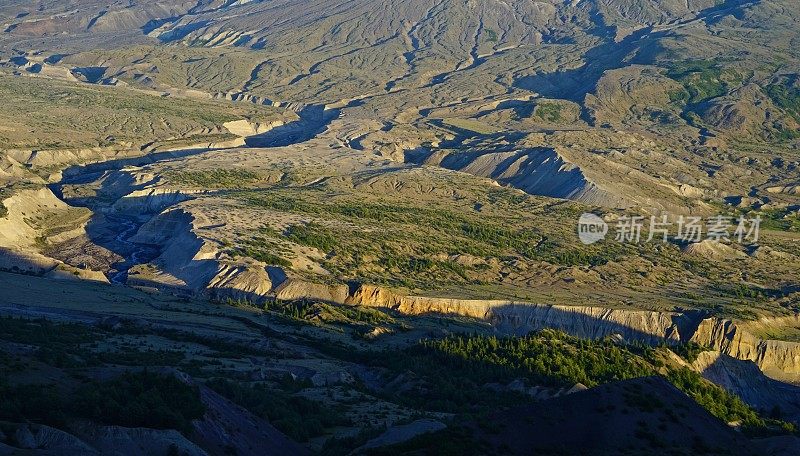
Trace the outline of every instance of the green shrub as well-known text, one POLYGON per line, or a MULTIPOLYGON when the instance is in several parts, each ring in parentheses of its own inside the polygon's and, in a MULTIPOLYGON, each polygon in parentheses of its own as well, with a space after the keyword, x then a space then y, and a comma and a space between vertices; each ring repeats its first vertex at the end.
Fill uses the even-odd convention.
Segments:
POLYGON ((538 103, 534 111, 534 115, 547 122, 556 122, 560 121, 562 117, 561 112, 563 108, 562 105, 555 103, 538 103))
POLYGON ((200 400, 198 387, 185 384, 172 375, 153 373, 145 371, 137 373, 126 373, 116 379, 103 383, 81 386, 71 399, 71 407, 78 416, 100 423, 130 427, 145 427, 159 429, 176 429, 187 434, 192 430, 191 421, 202 417, 205 412, 205 407, 200 400))
POLYGON ((208 386, 216 391, 254 414, 270 421, 270 423, 293 439, 299 442, 305 442, 310 439, 324 434, 326 428, 351 424, 350 420, 336 411, 324 406, 320 403, 276 389, 270 388, 264 385, 243 385, 223 379, 216 379, 208 381, 208 386))
POLYGON ((294 225, 289 228, 286 234, 290 240, 299 244, 315 248, 326 253, 335 249, 339 244, 333 231, 317 223, 311 223, 304 225, 294 225))
POLYGON ((35 384, 31 385, 10 386, 0 381, 0 420, 17 422, 28 421, 62 427, 69 420, 77 418, 90 420, 100 424, 161 429, 175 429, 188 434, 191 430, 191 421, 202 417, 205 412, 197 387, 189 386, 171 375, 143 371, 138 373, 126 373, 115 379, 105 382, 90 381, 73 392, 62 391, 50 385, 35 384))
POLYGON ((215 169, 211 170, 171 172, 167 174, 168 179, 174 182, 201 188, 210 189, 218 188, 235 189, 243 187, 259 178, 258 174, 251 171, 239 169, 215 169))
POLYGON ((739 84, 742 78, 736 71, 721 68, 717 63, 710 61, 691 61, 674 65, 667 70, 667 76, 683 84, 685 93, 675 92, 670 94, 670 100, 677 103, 694 104, 700 103, 726 94, 731 86, 739 84))
MULTIPOLYGON (((537 385, 561 388, 580 383, 590 387, 609 382, 645 376, 660 375, 664 364, 659 363, 653 348, 639 344, 622 346, 608 340, 582 340, 554 330, 545 330, 523 337, 453 336, 437 340, 424 340, 409 349, 399 352, 371 354, 364 362, 389 368, 396 375, 412 376, 420 379, 421 388, 406 391, 392 399, 414 406, 424 406, 429 410, 455 413, 475 411, 517 404, 530 398, 512 396, 503 391, 491 394, 491 401, 486 401, 485 383, 505 384, 517 379, 523 379, 526 385, 537 385)), ((750 433, 778 433, 793 432, 790 425, 774 420, 766 420, 735 396, 703 379, 698 373, 683 368, 666 370, 665 378, 715 416, 726 422, 741 421, 750 433)), ((659 400, 633 395, 627 399, 639 408, 649 410, 664 406, 659 400)), ((701 348, 693 345, 671 348, 690 357, 701 348)))
POLYGON ((800 122, 800 87, 790 87, 784 84, 772 84, 765 87, 764 88, 765 93, 770 97, 774 104, 787 112, 798 122, 800 122))

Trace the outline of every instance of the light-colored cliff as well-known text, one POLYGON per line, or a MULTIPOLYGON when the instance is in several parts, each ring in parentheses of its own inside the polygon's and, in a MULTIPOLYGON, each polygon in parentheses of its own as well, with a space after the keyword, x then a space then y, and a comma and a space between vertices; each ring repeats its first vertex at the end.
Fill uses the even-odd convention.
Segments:
POLYGON ((790 382, 800 382, 800 344, 793 342, 760 339, 730 320, 710 318, 702 320, 691 340, 703 345, 710 347, 736 359, 752 361, 768 376, 775 379, 790 382))
POLYGON ((218 272, 211 280, 207 286, 214 298, 221 301, 229 299, 260 303, 266 300, 266 296, 273 287, 272 281, 267 271, 263 266, 256 265, 220 264, 218 272))
POLYGON ((523 303, 497 300, 469 300, 398 295, 380 287, 361 285, 345 300, 345 304, 390 308, 405 314, 416 315, 431 313, 465 316, 489 321, 502 332, 513 334, 523 334, 543 328, 555 328, 579 337, 600 338, 611 335, 620 335, 627 340, 636 340, 654 343, 662 340, 681 341, 682 334, 690 333, 693 320, 692 316, 676 313, 610 309, 599 307, 569 306, 523 303))
POLYGON ((45 214, 57 210, 65 211, 70 208, 55 196, 48 188, 44 187, 38 189, 22 190, 3 200, 3 204, 7 210, 7 216, 0 218, 0 246, 10 248, 26 248, 34 245, 38 236, 42 236, 41 229, 33 225, 32 220, 45 214))
POLYGON ((507 301, 471 300, 400 295, 381 287, 365 285, 347 287, 312 284, 301 281, 289 279, 273 292, 277 298, 287 300, 308 298, 349 305, 386 308, 410 315, 438 314, 464 316, 489 321, 498 331, 508 334, 523 334, 545 328, 557 329, 578 337, 594 339, 617 335, 628 341, 637 341, 653 344, 664 342, 695 342, 736 359, 753 362, 760 370, 773 379, 795 383, 800 381, 800 343, 760 339, 731 321, 712 318, 702 319, 699 313, 659 312, 624 309, 611 309, 600 307, 515 303, 507 301))

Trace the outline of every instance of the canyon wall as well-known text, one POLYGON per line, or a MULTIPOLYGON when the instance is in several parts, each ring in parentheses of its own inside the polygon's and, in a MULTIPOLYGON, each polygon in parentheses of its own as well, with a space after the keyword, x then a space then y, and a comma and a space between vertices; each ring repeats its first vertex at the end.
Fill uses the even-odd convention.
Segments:
POLYGON ((441 314, 463 316, 488 321, 501 333, 519 335, 545 328, 557 329, 577 337, 593 339, 619 335, 627 341, 638 341, 650 344, 688 342, 694 342, 736 359, 753 362, 765 374, 771 378, 790 383, 800 383, 800 343, 762 339, 747 331, 743 326, 729 320, 714 318, 704 318, 700 312, 662 312, 583 306, 554 305, 485 300, 470 300, 399 295, 381 287, 366 285, 353 285, 325 286, 289 279, 274 290, 275 297, 282 300, 313 299, 343 304, 391 309, 409 315, 441 314))

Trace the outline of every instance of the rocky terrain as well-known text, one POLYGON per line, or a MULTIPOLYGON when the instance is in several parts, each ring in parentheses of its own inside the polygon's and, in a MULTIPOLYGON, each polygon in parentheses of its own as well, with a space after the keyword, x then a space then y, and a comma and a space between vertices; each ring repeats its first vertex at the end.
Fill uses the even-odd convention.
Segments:
MULTIPOLYGON (((439 452, 436 441, 465 440, 477 454, 525 452, 532 442, 513 438, 534 428, 556 436, 603 422, 612 428, 565 443, 530 434, 543 451, 574 453, 585 444, 615 455, 613 441, 633 439, 632 455, 666 447, 686 452, 723 452, 733 441, 742 454, 790 454, 800 410, 800 93, 797 8, 790 0, 572 1, 423 0, 327 2, 319 0, 41 1, 0 4, 0 270, 2 314, 20 317, 0 333, 0 399, 41 378, 78 397, 81 382, 104 388, 176 387, 196 405, 156 423, 122 419, 136 403, 92 414, 78 403, 62 403, 61 416, 38 416, 36 403, 0 410, 0 452, 30 449, 106 454, 121 447, 126 453, 247 454, 266 446, 278 453, 439 452), (564 365, 598 356, 617 376, 587 369, 583 377, 512 361, 519 351, 510 348, 486 362, 486 351, 457 353, 449 344, 466 334, 534 345, 529 359, 562 359, 534 351, 539 340, 565 345, 564 365), (650 216, 669 221, 720 215, 735 223, 738 217, 761 219, 759 239, 687 241, 649 229, 650 216), (591 211, 611 227, 605 240, 586 246, 576 234, 579 216, 591 211), (630 388, 665 397, 661 405, 585 411, 595 403, 630 402, 630 388), (616 242, 612 233, 620 222, 638 215, 645 221, 640 242, 616 242), (26 330, 64 333, 53 356, 26 330), (465 385, 474 397, 498 396, 471 409, 448 393, 465 385), (536 422, 566 403, 582 412, 558 422, 536 422), (449 372, 428 369, 426 362, 442 355, 449 372), (492 413, 502 429, 486 428, 478 413, 492 413), (332 405, 348 418, 343 422, 320 411, 332 405), (376 356, 398 352, 396 364, 387 365, 376 356), (642 428, 640 420, 664 421, 657 429, 642 428), (476 372, 458 364, 459 357, 476 362, 476 372), (663 410, 690 410, 679 419, 663 410), (620 364, 617 349, 634 361, 620 364), (519 393, 532 403, 518 407, 519 393)), ((465 347, 505 344, 470 338, 465 347)))

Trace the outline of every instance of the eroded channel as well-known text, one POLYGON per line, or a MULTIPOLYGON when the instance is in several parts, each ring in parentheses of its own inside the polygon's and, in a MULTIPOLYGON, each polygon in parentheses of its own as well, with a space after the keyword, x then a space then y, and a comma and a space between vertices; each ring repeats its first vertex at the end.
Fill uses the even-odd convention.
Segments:
MULTIPOLYGON (((125 205, 121 208, 114 206, 118 201, 136 191, 152 188, 155 181, 122 185, 111 176, 127 167, 141 167, 174 160, 180 158, 233 149, 229 148, 200 148, 188 150, 155 152, 147 155, 71 167, 64 171, 62 180, 49 186, 56 196, 70 206, 89 208, 93 214, 85 229, 90 242, 111 252, 116 261, 110 261, 105 274, 110 282, 116 284, 127 284, 129 272, 133 267, 151 262, 161 254, 161 247, 136 242, 135 237, 143 225, 165 209, 188 199, 188 195, 160 200, 155 208, 148 204, 125 205), (77 191, 91 187, 93 192, 77 191)), ((245 138, 246 145, 240 148, 263 148, 284 147, 310 141, 326 130, 330 122, 338 116, 338 111, 314 105, 305 107, 298 111, 299 120, 258 135, 245 138)))

